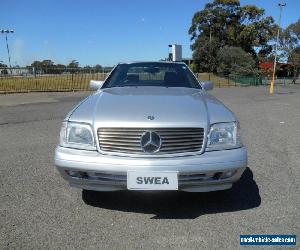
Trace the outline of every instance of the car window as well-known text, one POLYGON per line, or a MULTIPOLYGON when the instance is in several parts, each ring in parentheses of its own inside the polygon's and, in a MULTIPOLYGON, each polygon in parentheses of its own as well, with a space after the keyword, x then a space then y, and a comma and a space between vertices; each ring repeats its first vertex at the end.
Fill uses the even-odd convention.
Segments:
POLYGON ((187 66, 183 64, 173 63, 132 63, 130 64, 119 64, 114 70, 110 76, 106 81, 103 88, 122 87, 133 86, 150 86, 173 87, 201 88, 200 84, 194 76, 187 67, 187 66))

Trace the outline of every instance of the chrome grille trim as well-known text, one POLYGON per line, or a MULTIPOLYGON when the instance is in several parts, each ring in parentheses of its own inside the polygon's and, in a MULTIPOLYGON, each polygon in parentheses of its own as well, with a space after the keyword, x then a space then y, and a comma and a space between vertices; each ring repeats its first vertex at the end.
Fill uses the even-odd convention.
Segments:
POLYGON ((146 155, 150 155, 144 152, 140 144, 142 134, 147 131, 154 131, 160 136, 162 141, 162 145, 159 151, 151 155, 177 154, 184 153, 194 153, 201 152, 203 144, 204 136, 204 128, 98 128, 97 132, 99 145, 100 150, 105 153, 121 153, 125 154, 146 155))

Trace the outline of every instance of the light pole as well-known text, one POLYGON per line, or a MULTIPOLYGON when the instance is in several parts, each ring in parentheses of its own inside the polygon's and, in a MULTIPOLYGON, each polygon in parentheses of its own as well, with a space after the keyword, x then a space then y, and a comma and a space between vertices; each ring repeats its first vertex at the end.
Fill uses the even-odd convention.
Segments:
POLYGON ((279 38, 280 29, 282 13, 283 7, 287 6, 286 5, 286 3, 282 2, 277 5, 280 7, 280 12, 279 16, 278 25, 277 35, 275 47, 275 53, 274 57, 273 70, 272 79, 270 87, 270 94, 272 94, 274 93, 275 77, 276 68, 277 60, 277 53, 279 38))
POLYGON ((8 43, 7 34, 16 32, 13 30, 5 29, 7 30, 1 29, 0 32, 3 34, 5 34, 6 42, 7 51, 8 55, 9 66, 11 69, 11 64, 10 53, 8 43))

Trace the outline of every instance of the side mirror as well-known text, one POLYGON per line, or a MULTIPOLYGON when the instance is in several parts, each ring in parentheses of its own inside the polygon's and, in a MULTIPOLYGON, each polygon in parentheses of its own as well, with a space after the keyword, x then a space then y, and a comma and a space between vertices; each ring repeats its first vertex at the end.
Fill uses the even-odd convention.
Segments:
POLYGON ((104 81, 91 80, 89 86, 91 89, 96 90, 97 90, 102 87, 102 86, 104 82, 104 81))
POLYGON ((214 85, 212 81, 203 81, 205 82, 201 82, 202 88, 207 91, 210 90, 214 89, 213 88, 213 84, 214 85))

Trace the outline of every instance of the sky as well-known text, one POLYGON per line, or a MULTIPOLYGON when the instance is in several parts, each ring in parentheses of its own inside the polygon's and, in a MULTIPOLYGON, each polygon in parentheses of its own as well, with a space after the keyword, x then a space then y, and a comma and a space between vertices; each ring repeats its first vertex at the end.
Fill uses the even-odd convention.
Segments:
MULTIPOLYGON (((73 59, 79 62, 80 66, 100 64, 106 66, 111 66, 119 62, 149 60, 157 60, 167 57, 169 44, 175 43, 183 45, 183 57, 191 57, 189 29, 194 13, 202 9, 208 1, 202 0, 42 0, 30 0, 24 1, 11 0, 1 2, 0 29, 14 29, 15 33, 8 36, 12 65, 18 65, 23 66, 31 64, 34 60, 50 59, 56 63, 68 64, 73 59)), ((286 0, 286 5, 283 14, 282 26, 286 27, 300 18, 300 0, 286 0)), ((277 23, 279 14, 278 1, 272 0, 241 0, 241 5, 252 4, 265 9, 267 15, 272 15, 277 23)), ((8 65, 5 36, 0 33, 0 60, 8 65)))

